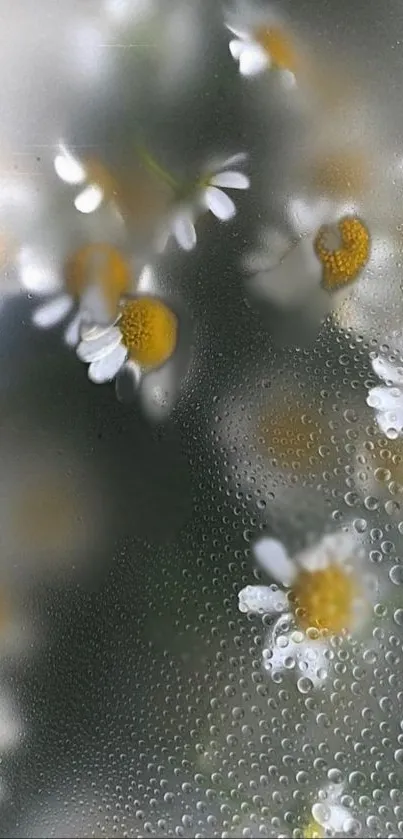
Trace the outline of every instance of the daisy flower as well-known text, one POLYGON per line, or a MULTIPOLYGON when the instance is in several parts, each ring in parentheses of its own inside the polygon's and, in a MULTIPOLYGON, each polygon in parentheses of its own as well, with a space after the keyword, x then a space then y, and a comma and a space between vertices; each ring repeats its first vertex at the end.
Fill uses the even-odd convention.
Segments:
POLYGON ((229 43, 229 49, 234 60, 238 62, 241 75, 248 77, 255 76, 271 68, 280 71, 290 86, 295 85, 295 77, 301 67, 301 60, 294 43, 281 20, 271 12, 270 16, 256 13, 252 10, 239 10, 237 14, 228 16, 225 22, 226 27, 233 36, 229 43))
POLYGON ((309 318, 319 321, 332 309, 333 301, 330 296, 341 292, 358 277, 369 259, 370 243, 369 234, 365 224, 348 205, 338 205, 325 199, 309 202, 302 198, 290 199, 287 210, 288 226, 293 232, 289 235, 270 228, 262 231, 258 248, 243 258, 243 265, 248 277, 248 287, 262 299, 267 299, 279 307, 287 309, 304 307, 309 318))
POLYGON ((250 179, 236 168, 246 161, 246 154, 240 153, 213 164, 204 171, 201 175, 191 186, 181 185, 167 173, 165 174, 170 180, 176 198, 174 207, 158 236, 157 243, 157 248, 161 253, 165 248, 170 237, 174 236, 179 246, 186 251, 190 251, 195 247, 197 240, 195 224, 197 217, 208 210, 220 221, 228 221, 236 215, 236 206, 233 200, 224 190, 228 189, 245 190, 250 187, 250 179))
MULTIPOLYGON (((177 343, 178 324, 177 317, 163 300, 152 294, 145 293, 127 297, 122 301, 117 319, 113 324, 107 327, 96 325, 84 330, 82 339, 77 348, 78 357, 89 365, 88 376, 93 383, 100 383, 110 381, 123 371, 129 372, 136 381, 140 380, 143 373, 162 367, 174 353, 177 343)), ((145 285, 147 276, 153 272, 150 266, 145 266, 140 283, 145 285)))
POLYGON ((366 400, 368 405, 374 409, 377 422, 380 429, 387 438, 394 439, 403 435, 403 364, 393 363, 378 355, 371 362, 374 372, 385 384, 378 385, 370 389, 366 400))
POLYGON ((317 799, 312 806, 311 811, 312 819, 304 829, 303 833, 304 839, 322 839, 326 835, 333 836, 338 833, 344 836, 350 831, 353 821, 350 810, 341 803, 344 789, 344 783, 337 784, 331 783, 319 790, 317 799))
POLYGON ((362 582, 354 569, 360 557, 356 545, 346 533, 337 532, 323 538, 317 546, 306 550, 291 560, 283 545, 275 539, 263 538, 254 545, 254 553, 258 564, 282 586, 247 585, 239 594, 239 608, 241 612, 274 615, 277 619, 268 637, 263 655, 265 669, 273 675, 294 668, 299 676, 308 677, 316 687, 326 678, 329 667, 330 636, 353 632, 361 627, 368 604, 362 582))
POLYGON ((102 242, 87 245, 74 252, 65 262, 63 274, 63 288, 34 310, 32 321, 36 327, 49 328, 60 324, 74 312, 65 330, 65 341, 70 346, 77 346, 82 325, 95 320, 105 323, 115 316, 121 295, 128 291, 132 283, 130 268, 124 256, 113 246, 102 242))

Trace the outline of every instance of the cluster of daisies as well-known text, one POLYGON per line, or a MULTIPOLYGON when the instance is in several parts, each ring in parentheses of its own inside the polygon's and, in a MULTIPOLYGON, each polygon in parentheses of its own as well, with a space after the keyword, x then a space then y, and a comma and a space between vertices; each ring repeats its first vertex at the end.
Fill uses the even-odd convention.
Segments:
MULTIPOLYGON (((76 348, 79 359, 86 363, 90 380, 96 383, 108 382, 127 374, 136 387, 148 372, 161 370, 176 353, 181 324, 173 302, 160 295, 155 261, 172 240, 187 253, 196 246, 198 221, 208 212, 220 222, 230 222, 236 214, 235 192, 249 189, 250 179, 244 170, 248 155, 239 153, 225 159, 212 161, 196 175, 187 180, 178 177, 162 165, 148 149, 138 147, 131 172, 122 177, 111 171, 100 159, 80 158, 61 142, 54 159, 54 169, 61 181, 73 191, 73 205, 82 220, 82 236, 89 216, 93 227, 82 247, 63 256, 63 267, 54 273, 54 280, 43 284, 48 299, 34 312, 34 324, 46 328, 66 321, 65 337, 68 344, 76 348), (125 246, 130 237, 130 242, 141 242, 142 257, 134 263, 125 246), (116 246, 116 230, 123 246, 116 246)), ((252 289, 261 289, 275 303, 284 301, 284 296, 294 303, 311 288, 317 295, 324 291, 328 294, 357 278, 369 259, 370 241, 367 227, 357 216, 325 203, 320 212, 307 211, 313 217, 311 227, 294 225, 299 242, 287 242, 274 235, 243 261, 252 289)), ((240 19, 238 14, 225 20, 229 34, 229 49, 243 76, 254 76, 268 71, 277 73, 293 87, 309 73, 301 52, 278 17, 257 15, 240 19)), ((24 285, 32 284, 35 260, 31 251, 21 263, 21 271, 30 277, 24 285)), ((35 271, 44 273, 40 263, 35 271)))

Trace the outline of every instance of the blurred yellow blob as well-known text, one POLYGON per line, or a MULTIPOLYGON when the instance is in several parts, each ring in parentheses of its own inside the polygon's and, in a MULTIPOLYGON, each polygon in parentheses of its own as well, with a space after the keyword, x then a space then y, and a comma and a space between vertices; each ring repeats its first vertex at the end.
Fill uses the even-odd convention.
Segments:
POLYGON ((163 364, 174 352, 177 339, 177 317, 166 305, 163 301, 151 296, 143 296, 127 302, 123 305, 119 327, 122 334, 123 343, 129 351, 132 360, 146 367, 157 367, 163 364))
POLYGON ((281 461, 281 464, 290 468, 308 467, 318 452, 322 430, 318 423, 306 414, 297 412, 295 408, 291 407, 282 413, 275 413, 266 417, 260 426, 259 431, 265 443, 265 450, 269 449, 277 459, 281 461))
POLYGON ((319 231, 315 241, 315 251, 323 266, 323 284, 326 289, 332 290, 355 280, 368 261, 370 248, 370 239, 368 231, 364 224, 358 217, 343 217, 335 226, 323 226, 319 231))
POLYGON ((312 819, 303 830, 303 839, 324 839, 325 833, 323 829, 313 817, 312 819))
POLYGON ((116 201, 123 216, 130 219, 137 227, 142 228, 153 222, 164 213, 173 199, 173 192, 168 185, 143 169, 138 168, 134 171, 128 172, 126 177, 122 178, 116 197, 116 201))
POLYGON ((354 580, 340 564, 332 563, 322 570, 310 571, 303 569, 299 572, 290 592, 290 601, 294 608, 296 620, 301 628, 305 630, 311 627, 332 633, 340 633, 350 627, 353 622, 353 602, 356 591, 354 580))
POLYGON ((269 27, 261 26, 256 29, 255 34, 256 40, 269 56, 273 66, 280 70, 287 70, 295 74, 298 70, 300 66, 300 59, 294 46, 288 34, 282 28, 275 26, 269 27))
POLYGON ((370 177, 367 162, 362 154, 357 151, 339 151, 341 152, 326 155, 316 160, 313 166, 313 185, 322 193, 337 198, 357 197, 363 195, 370 185, 370 177))
POLYGON ((104 243, 98 243, 85 246, 76 251, 67 261, 65 268, 65 279, 66 287, 72 296, 79 298, 91 283, 98 283, 111 318, 116 314, 120 298, 130 288, 131 276, 128 264, 122 255, 116 248, 104 243))

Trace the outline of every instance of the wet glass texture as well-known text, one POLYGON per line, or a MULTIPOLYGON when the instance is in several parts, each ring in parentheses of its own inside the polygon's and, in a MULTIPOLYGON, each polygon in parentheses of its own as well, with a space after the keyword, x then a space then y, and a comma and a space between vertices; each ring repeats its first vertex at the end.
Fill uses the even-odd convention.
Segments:
POLYGON ((397 0, 298 0, 237 3, 223 0, 0 0, 2 26, 0 58, 0 368, 1 430, 0 526, 0 835, 15 837, 403 837, 402 641, 403 637, 403 382, 402 283, 403 213, 402 4, 397 0))

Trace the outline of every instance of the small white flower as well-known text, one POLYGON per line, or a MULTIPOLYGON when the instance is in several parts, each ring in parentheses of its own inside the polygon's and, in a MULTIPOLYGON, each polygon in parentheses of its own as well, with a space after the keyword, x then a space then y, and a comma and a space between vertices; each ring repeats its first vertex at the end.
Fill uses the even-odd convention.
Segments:
POLYGON ((252 9, 239 8, 237 13, 229 15, 225 23, 226 27, 233 36, 229 43, 229 49, 233 59, 239 63, 239 71, 243 77, 254 77, 272 68, 279 70, 286 85, 290 88, 295 86, 296 80, 294 70, 299 59, 282 20, 271 12, 269 15, 257 12, 252 9))
POLYGON ((353 568, 359 558, 359 552, 351 537, 344 533, 338 532, 324 537, 316 547, 307 549, 291 560, 281 542, 271 538, 263 538, 254 545, 254 553, 258 564, 282 586, 247 586, 239 592, 239 608, 241 612, 279 616, 267 639, 263 657, 264 666, 272 675, 294 667, 299 676, 308 677, 314 685, 318 685, 326 678, 329 665, 328 652, 330 635, 356 631, 362 624, 368 606, 353 568))
MULTIPOLYGON (((149 388, 145 389, 144 398, 151 410, 157 415, 165 414, 165 403, 173 389, 171 380, 172 372, 169 362, 176 349, 178 324, 176 315, 162 299, 141 289, 155 286, 152 268, 146 265, 139 279, 139 294, 122 300, 118 317, 114 323, 106 327, 98 324, 83 329, 82 339, 77 348, 77 356, 89 365, 88 376, 93 383, 102 383, 110 381, 127 373, 132 384, 139 385, 144 392, 143 376, 151 377, 149 388)), ((120 394, 120 385, 117 379, 118 390, 120 394)))
POLYGON ((344 836, 350 831, 353 821, 350 810, 341 803, 344 787, 344 783, 336 784, 331 783, 324 787, 319 792, 318 797, 311 809, 313 820, 312 828, 314 828, 315 824, 332 835, 339 833, 344 836))
POLYGON ((386 385, 379 385, 370 389, 367 398, 367 404, 374 409, 377 422, 381 430, 388 439, 395 439, 403 434, 403 364, 393 363, 380 356, 376 356, 372 361, 372 367, 376 375, 384 381, 386 385))
POLYGON ((190 199, 179 203, 171 214, 167 223, 157 237, 157 248, 161 253, 165 248, 171 235, 174 236, 179 246, 186 251, 192 250, 196 245, 197 237, 195 224, 198 216, 208 210, 220 221, 228 221, 236 215, 236 207, 234 201, 224 190, 228 189, 245 190, 250 187, 250 180, 245 174, 234 169, 246 160, 246 154, 239 153, 211 166, 201 176, 196 183, 190 199))

